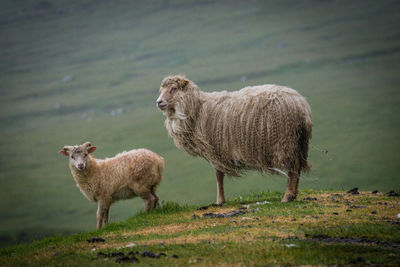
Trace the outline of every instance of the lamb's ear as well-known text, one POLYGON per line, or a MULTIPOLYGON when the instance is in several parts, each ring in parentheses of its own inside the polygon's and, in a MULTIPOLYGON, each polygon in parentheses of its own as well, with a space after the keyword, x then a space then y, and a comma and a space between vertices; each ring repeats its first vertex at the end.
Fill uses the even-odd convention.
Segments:
POLYGON ((84 148, 91 147, 91 142, 86 142, 83 144, 82 145, 84 148))
POLYGON ((91 147, 87 149, 88 153, 90 153, 94 152, 97 148, 98 147, 91 147))
POLYGON ((64 146, 62 150, 59 151, 60 154, 67 156, 69 156, 69 153, 71 149, 71 146, 64 146))

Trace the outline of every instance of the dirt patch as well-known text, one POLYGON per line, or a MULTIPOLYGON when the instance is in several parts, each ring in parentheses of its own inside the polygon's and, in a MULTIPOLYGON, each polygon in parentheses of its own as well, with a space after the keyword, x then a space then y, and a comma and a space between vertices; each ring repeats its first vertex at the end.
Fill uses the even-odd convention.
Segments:
POLYGON ((371 240, 360 238, 354 238, 334 237, 330 237, 322 235, 311 236, 313 237, 304 240, 309 241, 314 241, 330 243, 339 243, 354 244, 358 244, 371 246, 379 246, 387 248, 393 248, 397 249, 400 248, 400 243, 387 242, 383 242, 378 240, 371 240))

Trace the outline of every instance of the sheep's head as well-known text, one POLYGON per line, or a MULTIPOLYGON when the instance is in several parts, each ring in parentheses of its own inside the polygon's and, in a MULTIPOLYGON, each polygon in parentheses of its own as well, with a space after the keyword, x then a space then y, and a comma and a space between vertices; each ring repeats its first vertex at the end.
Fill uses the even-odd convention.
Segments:
POLYGON ((169 110, 174 112, 175 104, 178 100, 180 95, 184 94, 187 89, 188 91, 190 81, 183 76, 179 75, 172 75, 174 76, 169 76, 163 79, 160 89, 160 95, 157 100, 157 105, 160 110, 165 111, 169 110))
POLYGON ((70 162, 77 170, 82 171, 87 167, 89 161, 88 160, 88 155, 96 150, 96 147, 92 146, 90 142, 85 143, 81 145, 69 146, 64 146, 62 150, 59 151, 60 154, 64 155, 69 157, 70 162))

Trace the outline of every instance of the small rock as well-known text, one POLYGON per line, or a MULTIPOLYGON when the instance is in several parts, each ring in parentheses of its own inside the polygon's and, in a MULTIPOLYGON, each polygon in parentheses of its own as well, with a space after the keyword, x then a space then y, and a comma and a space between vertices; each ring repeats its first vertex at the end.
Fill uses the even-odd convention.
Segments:
POLYGON ((136 244, 132 242, 133 243, 130 243, 124 246, 124 248, 128 248, 136 246, 136 244))
POLYGON ((307 198, 303 198, 302 200, 307 201, 315 201, 318 199, 315 197, 305 197, 307 198))
POLYGON ((111 257, 119 257, 124 256, 124 253, 122 252, 112 252, 112 253, 108 255, 111 257))
POLYGON ((201 207, 200 207, 196 210, 206 210, 210 207, 208 206, 203 206, 201 207))
POLYGON ((373 193, 371 194, 376 194, 380 191, 377 190, 375 190, 371 192, 373 193))
POLYGON ((261 205, 270 204, 272 203, 268 201, 264 201, 262 202, 258 202, 254 203, 257 205, 261 205))
POLYGON ((157 254, 156 253, 156 258, 160 258, 162 256, 168 256, 164 253, 162 252, 157 254))
POLYGON ((198 258, 194 259, 189 260, 188 264, 189 262, 189 264, 196 263, 200 262, 202 259, 201 258, 198 258))
POLYGON ((354 205, 350 206, 350 208, 357 209, 367 208, 365 207, 367 206, 361 206, 354 205))
POLYGON ((246 213, 246 211, 240 210, 237 210, 233 211, 225 213, 204 213, 202 216, 205 218, 221 218, 232 217, 244 214, 246 213))
POLYGON ((91 252, 92 251, 96 251, 96 248, 92 248, 91 252))
POLYGON ((359 188, 354 188, 346 192, 353 195, 358 195, 359 194, 358 189, 359 188))
POLYGON ((333 215, 339 215, 338 212, 333 212, 333 215))
POLYGON ((96 238, 91 238, 87 239, 88 244, 89 243, 92 243, 103 242, 104 244, 105 240, 106 239, 100 238, 94 237, 96 238))
POLYGON ((195 213, 193 216, 192 214, 192 219, 199 219, 201 217, 197 215, 195 213))
POLYGON ((352 212, 352 210, 351 209, 347 209, 346 212, 352 212))
POLYGON ((396 192, 393 190, 392 190, 387 193, 386 194, 387 196, 392 197, 399 197, 400 195, 400 193, 396 192))
POLYGON ((175 254, 174 254, 170 257, 175 258, 179 258, 179 256, 175 254))
POLYGON ((397 213, 397 218, 399 218, 400 220, 400 212, 398 215, 397 213))
POLYGON ((144 257, 147 257, 156 258, 156 254, 152 253, 154 252, 148 251, 144 251, 140 254, 144 257))
POLYGON ((134 256, 129 257, 127 256, 120 256, 122 257, 118 257, 116 260, 117 263, 126 262, 138 262, 139 260, 134 256))
POLYGON ((373 211, 370 213, 374 214, 377 214, 377 211, 373 211))

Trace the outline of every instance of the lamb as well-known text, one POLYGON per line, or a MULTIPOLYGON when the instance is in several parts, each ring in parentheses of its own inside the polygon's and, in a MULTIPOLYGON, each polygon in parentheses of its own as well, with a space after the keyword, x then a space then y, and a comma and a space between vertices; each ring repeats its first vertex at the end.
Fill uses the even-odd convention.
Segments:
POLYGON ((248 87, 232 92, 225 91, 208 93, 201 91, 195 83, 180 75, 173 75, 163 79, 160 89, 160 95, 157 101, 158 107, 166 117, 165 125, 168 132, 177 147, 193 156, 200 156, 206 159, 216 169, 217 187, 217 204, 221 205, 225 203, 223 180, 225 174, 235 177, 241 176, 246 170, 257 170, 261 172, 275 174, 288 170, 288 183, 282 202, 294 201, 297 197, 300 173, 310 171, 311 165, 307 160, 308 156, 308 146, 312 131, 311 109, 306 100, 296 91, 286 87, 270 84, 248 87))
POLYGON ((103 160, 95 158, 90 154, 96 150, 96 146, 91 146, 91 142, 87 142, 81 145, 69 146, 65 146, 59 153, 69 157, 69 166, 73 177, 78 187, 82 193, 88 200, 98 203, 97 218, 97 229, 101 228, 103 223, 107 225, 109 217, 109 211, 111 204, 118 200, 125 199, 129 199, 139 195, 144 200, 145 206, 145 211, 156 208, 159 200, 155 192, 162 179, 162 175, 164 167, 164 159, 156 153, 146 149, 138 149, 122 152, 111 158, 107 158, 103 160))

